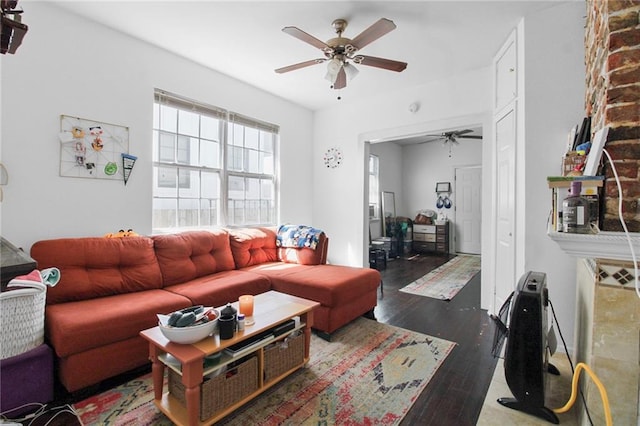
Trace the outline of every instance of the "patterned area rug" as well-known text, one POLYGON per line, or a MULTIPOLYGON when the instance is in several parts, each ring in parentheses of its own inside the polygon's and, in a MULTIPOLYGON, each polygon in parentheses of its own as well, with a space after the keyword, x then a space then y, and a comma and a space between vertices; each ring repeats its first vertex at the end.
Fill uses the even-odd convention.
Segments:
POLYGON ((400 289, 403 292, 449 301, 480 271, 481 259, 479 256, 459 255, 415 281, 400 289))
MULTIPOLYGON (((308 365, 224 419, 220 424, 231 425, 309 425, 313 424, 390 425, 399 424, 436 371, 454 347, 456 343, 360 318, 333 334, 331 343, 312 335, 311 358, 308 365)), ((149 374, 74 405, 84 425, 169 425, 173 424, 153 404, 152 380, 149 374)))

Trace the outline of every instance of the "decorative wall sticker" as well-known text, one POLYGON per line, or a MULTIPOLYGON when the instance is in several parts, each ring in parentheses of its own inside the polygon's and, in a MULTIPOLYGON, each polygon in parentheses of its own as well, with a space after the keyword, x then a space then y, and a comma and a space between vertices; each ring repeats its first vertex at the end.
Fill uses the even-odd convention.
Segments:
POLYGON ((133 155, 122 153, 121 156, 122 156, 122 160, 124 179, 124 184, 126 185, 128 181, 129 177, 137 159, 137 157, 133 155))
POLYGON ((109 162, 105 165, 104 169, 104 173, 109 176, 111 176, 117 173, 118 169, 118 167, 116 163, 114 162, 109 162))
POLYGON ((90 133, 93 137, 94 138, 92 143, 91 144, 92 148, 96 151, 100 151, 103 149, 104 145, 103 145, 101 136, 103 132, 101 126, 94 126, 89 129, 90 133))

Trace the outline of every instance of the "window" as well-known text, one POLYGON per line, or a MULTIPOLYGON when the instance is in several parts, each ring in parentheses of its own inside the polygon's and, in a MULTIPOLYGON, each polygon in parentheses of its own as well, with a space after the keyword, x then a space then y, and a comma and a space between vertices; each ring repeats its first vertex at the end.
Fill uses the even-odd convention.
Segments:
POLYGON ((379 176, 379 160, 378 156, 374 155, 370 155, 369 160, 369 215, 370 219, 375 219, 379 218, 380 207, 379 176))
POLYGON ((222 226, 273 225, 276 221, 276 183, 275 168, 278 127, 218 108, 202 104, 160 91, 156 91, 154 104, 153 141, 154 188, 153 195, 153 230, 165 230, 179 228, 198 228, 222 226))

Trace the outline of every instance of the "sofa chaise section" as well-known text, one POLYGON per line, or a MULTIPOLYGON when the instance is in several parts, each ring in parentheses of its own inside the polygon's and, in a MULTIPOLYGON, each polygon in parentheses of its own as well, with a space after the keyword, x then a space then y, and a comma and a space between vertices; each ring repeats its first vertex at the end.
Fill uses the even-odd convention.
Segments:
POLYGON ((326 255, 328 248, 328 239, 323 233, 315 250, 308 248, 286 248, 276 246, 276 228, 252 228, 239 230, 230 230, 231 249, 238 269, 268 278, 274 290, 320 302, 321 306, 314 310, 314 330, 329 334, 363 314, 372 314, 377 302, 377 290, 382 278, 378 270, 326 264, 326 255))
POLYGON ((321 304, 314 312, 314 329, 330 334, 360 316, 366 314, 373 318, 373 310, 377 303, 377 292, 381 279, 378 270, 335 265, 311 265, 299 268, 297 264, 285 270, 274 265, 256 265, 245 270, 266 276, 271 280, 273 290, 316 301, 321 304))

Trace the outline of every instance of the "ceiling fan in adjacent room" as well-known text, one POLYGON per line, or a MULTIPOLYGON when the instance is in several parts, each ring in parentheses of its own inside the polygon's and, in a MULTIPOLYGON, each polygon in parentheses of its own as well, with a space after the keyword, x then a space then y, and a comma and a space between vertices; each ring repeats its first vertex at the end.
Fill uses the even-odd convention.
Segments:
POLYGON ((474 131, 470 129, 466 129, 464 130, 459 130, 444 132, 438 134, 424 135, 431 138, 423 142, 423 143, 435 141, 442 140, 444 146, 448 146, 449 150, 449 157, 451 157, 451 147, 455 144, 459 144, 458 139, 480 139, 484 138, 480 135, 469 135, 474 131))
POLYGON ((399 72, 403 71, 408 63, 383 58, 361 55, 358 51, 397 27, 390 19, 382 18, 352 39, 341 36, 348 24, 345 19, 335 19, 332 24, 338 36, 324 42, 296 27, 290 26, 283 28, 282 31, 311 45, 321 50, 325 57, 310 60, 276 69, 276 73, 284 73, 328 61, 326 79, 330 81, 332 89, 341 89, 347 86, 347 78, 353 79, 359 72, 353 64, 364 65, 399 72))

